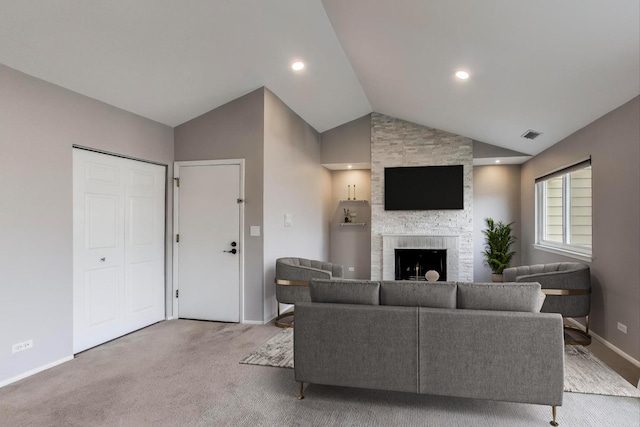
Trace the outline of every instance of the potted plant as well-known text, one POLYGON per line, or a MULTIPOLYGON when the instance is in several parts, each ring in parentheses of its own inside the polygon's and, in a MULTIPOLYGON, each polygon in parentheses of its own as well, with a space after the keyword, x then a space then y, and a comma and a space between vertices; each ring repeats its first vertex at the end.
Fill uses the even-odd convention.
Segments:
POLYGON ((515 243, 516 239, 512 234, 512 227, 513 223, 505 224, 500 221, 496 223, 492 218, 485 218, 487 229, 482 231, 485 236, 485 249, 483 253, 485 260, 485 265, 489 266, 492 272, 492 282, 503 282, 503 270, 508 267, 516 251, 510 251, 512 245, 515 243))

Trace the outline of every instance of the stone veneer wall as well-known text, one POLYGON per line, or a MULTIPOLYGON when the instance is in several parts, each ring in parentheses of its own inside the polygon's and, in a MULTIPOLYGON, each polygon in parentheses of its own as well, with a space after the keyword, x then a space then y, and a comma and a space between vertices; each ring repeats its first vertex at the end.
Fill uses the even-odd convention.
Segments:
POLYGON ((382 235, 436 235, 459 236, 459 270, 458 281, 473 281, 473 157, 471 139, 439 130, 419 125, 374 112, 371 118, 371 258, 371 280, 382 280, 383 250, 382 235), (401 211, 384 211, 384 167, 448 165, 460 165, 464 165, 464 210, 401 211))

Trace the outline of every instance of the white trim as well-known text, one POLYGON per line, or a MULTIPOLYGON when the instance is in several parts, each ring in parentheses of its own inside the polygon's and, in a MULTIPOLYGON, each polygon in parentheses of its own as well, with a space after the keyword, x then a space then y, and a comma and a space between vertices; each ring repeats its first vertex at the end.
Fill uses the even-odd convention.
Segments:
POLYGON ((543 251, 561 255, 583 261, 591 263, 594 257, 588 255, 582 254, 564 249, 537 244, 533 244, 533 248, 543 251))
POLYGON ((174 317, 173 316, 169 316, 168 318, 167 316, 165 320, 169 321, 170 320, 174 320, 174 317))
POLYGON ((587 156, 587 157, 581 159, 577 161, 554 169, 539 176, 535 177, 534 176, 534 181, 537 181, 549 176, 557 172, 563 171, 586 162, 592 160, 591 156, 587 156))
MULTIPOLYGON (((239 165, 240 169, 240 185, 239 198, 245 200, 245 159, 223 159, 217 160, 179 161, 174 162, 173 211, 173 232, 172 241, 173 253, 172 296, 173 302, 172 307, 175 318, 179 318, 179 299, 175 297, 176 291, 179 290, 178 275, 178 253, 179 249, 175 238, 179 231, 179 188, 176 183, 176 178, 179 178, 179 173, 180 167, 199 166, 239 165)), ((239 312, 240 323, 250 323, 253 321, 245 321, 244 316, 245 312, 244 289, 244 278, 245 250, 238 251, 240 256, 239 263, 239 282, 240 292, 239 299, 240 303, 239 312)), ((245 203, 239 203, 240 214, 239 223, 239 247, 244 249, 245 203)))
MULTIPOLYGON (((591 336, 599 341, 608 348, 634 365, 640 369, 640 362, 616 346, 612 344, 597 334, 590 330, 589 333, 591 336)), ((580 324, 579 322, 572 318, 566 318, 567 321, 575 325, 584 329, 584 325, 580 324)))
POLYGON ((74 359, 73 355, 66 357, 50 363, 28 371, 0 382, 0 388, 1 388, 15 382, 51 368, 66 362, 74 359))
POLYGON ((264 325, 269 322, 254 321, 252 320, 244 320, 243 319, 242 324, 257 325, 264 325))

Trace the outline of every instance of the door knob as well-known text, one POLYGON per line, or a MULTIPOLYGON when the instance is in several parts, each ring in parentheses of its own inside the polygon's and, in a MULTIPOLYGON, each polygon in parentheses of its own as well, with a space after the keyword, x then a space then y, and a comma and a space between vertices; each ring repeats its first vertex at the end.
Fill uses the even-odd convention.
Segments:
POLYGON ((228 251, 223 251, 223 252, 235 254, 237 253, 237 250, 234 248, 228 251))

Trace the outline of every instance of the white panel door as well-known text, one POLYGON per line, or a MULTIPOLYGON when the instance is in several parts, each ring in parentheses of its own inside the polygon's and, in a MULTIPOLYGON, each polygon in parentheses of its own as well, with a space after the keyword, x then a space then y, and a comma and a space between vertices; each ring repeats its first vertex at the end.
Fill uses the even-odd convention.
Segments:
POLYGON ((241 170, 239 164, 221 164, 219 165, 176 166, 176 173, 179 177, 178 200, 178 225, 179 241, 177 245, 179 298, 178 303, 179 318, 234 322, 240 322, 240 208, 238 200, 241 196, 241 170))
POLYGON ((164 235, 165 171, 164 167, 78 149, 73 149, 73 186, 74 274, 73 296, 74 336, 74 354, 164 319, 164 235))
POLYGON ((125 189, 125 221, 124 225, 125 271, 125 318, 127 333, 164 319, 165 313, 165 192, 166 173, 165 167, 126 159, 127 165, 125 172, 127 177, 125 189))

